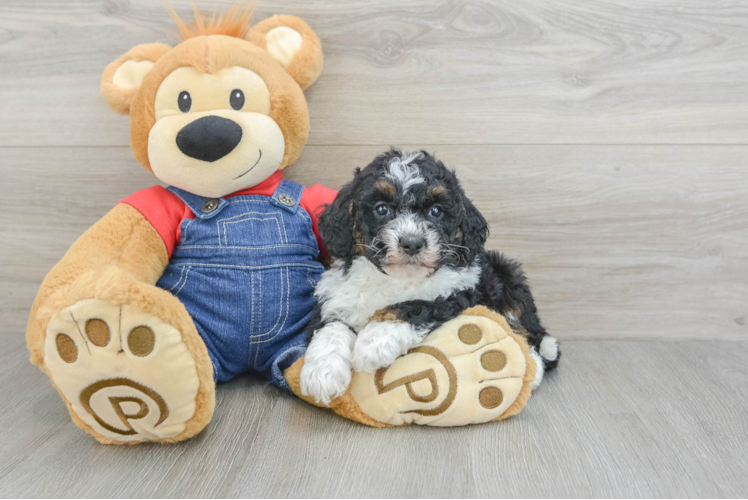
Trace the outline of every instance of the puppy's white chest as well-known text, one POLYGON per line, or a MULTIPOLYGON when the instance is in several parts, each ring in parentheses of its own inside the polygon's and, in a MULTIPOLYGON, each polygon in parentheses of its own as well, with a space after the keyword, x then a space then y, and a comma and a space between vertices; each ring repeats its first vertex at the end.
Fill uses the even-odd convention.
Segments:
POLYGON ((405 288, 401 284, 393 280, 388 283, 369 287, 358 288, 354 287, 343 287, 341 292, 354 299, 349 302, 345 315, 349 318, 348 323, 358 332, 364 327, 372 316, 379 310, 395 304, 411 300, 433 300, 439 296, 433 296, 426 287, 420 286, 405 288))
POLYGON ((349 271, 344 273, 342 263, 335 266, 324 274, 314 293, 321 302, 322 317, 324 321, 342 320, 358 332, 365 326, 377 310, 399 303, 414 300, 424 300, 431 301, 448 296, 456 291, 476 286, 481 271, 478 266, 471 266, 463 269, 441 268, 430 276, 391 276, 383 273, 364 257, 355 259, 349 271))

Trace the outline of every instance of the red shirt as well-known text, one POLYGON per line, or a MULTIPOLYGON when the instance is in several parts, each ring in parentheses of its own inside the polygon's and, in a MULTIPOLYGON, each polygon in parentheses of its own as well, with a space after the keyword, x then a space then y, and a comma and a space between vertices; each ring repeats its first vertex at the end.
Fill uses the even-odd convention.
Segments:
MULTIPOLYGON (((170 259, 176 245, 180 241, 181 224, 183 220, 196 218, 194 214, 181 199, 171 192, 160 186, 154 186, 135 193, 120 201, 134 207, 152 224, 163 240, 170 259)), ((318 226, 319 215, 324 208, 334 200, 338 192, 318 184, 304 189, 299 205, 310 215, 312 222, 312 229, 316 237, 320 251, 320 261, 326 254, 326 250, 319 235, 318 226)), ((279 170, 258 185, 224 196, 225 199, 241 195, 255 195, 272 196, 278 186, 283 179, 283 172, 279 170)))

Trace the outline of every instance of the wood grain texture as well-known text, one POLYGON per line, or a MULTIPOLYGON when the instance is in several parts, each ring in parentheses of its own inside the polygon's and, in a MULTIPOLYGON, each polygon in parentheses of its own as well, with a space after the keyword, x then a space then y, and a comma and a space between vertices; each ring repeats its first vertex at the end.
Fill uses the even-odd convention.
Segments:
MULTIPOLYGON (((748 4, 745 0, 629 0, 624 3, 527 0, 520 2, 398 0, 345 2, 290 0, 282 2, 257 1, 256 20, 277 13, 293 13, 305 19, 321 36, 327 62, 319 82, 308 91, 312 121, 311 144, 361 144, 420 143, 424 144, 667 143, 747 144, 748 130, 748 4)), ((113 118, 99 93, 99 80, 105 65, 138 43, 175 42, 174 25, 161 2, 109 0, 3 0, 0 11, 0 145, 127 145, 127 120, 113 118)), ((177 11, 190 18, 189 0, 175 0, 177 11)), ((228 7, 234 0, 220 0, 207 6, 228 7)))
POLYGON ((0 417, 0 490, 3 496, 69 497, 530 497, 741 497, 748 491, 748 455, 743 437, 748 430, 748 343, 701 341, 669 342, 567 341, 561 371, 547 379, 520 415, 501 423, 450 429, 428 428, 372 429, 343 419, 272 389, 263 389, 263 382, 246 377, 218 388, 216 417, 203 434, 179 445, 102 446, 75 428, 55 390, 38 370, 27 363, 23 346, 5 348, 0 358, 0 397, 5 405, 0 417))
MULTIPOLYGON (((524 262, 545 324, 554 334, 566 339, 643 338, 693 338, 746 339, 748 306, 748 174, 745 168, 746 146, 479 146, 438 146, 429 148, 457 171, 466 189, 491 224, 492 235, 488 245, 524 262)), ((122 198, 157 181, 133 160, 128 148, 2 148, 5 173, 0 193, 6 220, 0 228, 0 278, 8 285, 1 290, 0 319, 7 333, 22 334, 27 313, 40 282, 73 241, 122 198)), ((372 146, 309 147, 304 151, 298 163, 286 171, 288 177, 308 185, 318 183, 337 188, 352 177, 352 168, 365 165, 384 148, 372 146)))
MULTIPOLYGON (((321 36, 327 62, 321 77, 307 92, 312 123, 309 145, 286 176, 307 185, 318 183, 337 188, 388 145, 428 149, 456 169, 467 191, 491 223, 490 245, 524 262, 545 324, 562 342, 563 360, 519 416, 499 424, 450 429, 416 428, 375 430, 354 424, 244 376, 219 388, 214 422, 194 440, 171 446, 106 447, 75 428, 49 379, 29 364, 23 334, 30 305, 42 279, 75 239, 120 199, 157 181, 130 157, 128 119, 111 114, 99 92, 99 78, 106 64, 139 43, 174 42, 174 27, 162 3, 143 0, 0 0, 0 375, 0 496, 118 497, 744 497, 748 491, 748 361, 748 0, 508 1, 425 0, 256 2, 256 20, 278 13, 298 14, 321 36)), ((189 19, 189 0, 172 0, 178 12, 189 19)), ((234 0, 221 0, 205 6, 228 7, 234 0)))

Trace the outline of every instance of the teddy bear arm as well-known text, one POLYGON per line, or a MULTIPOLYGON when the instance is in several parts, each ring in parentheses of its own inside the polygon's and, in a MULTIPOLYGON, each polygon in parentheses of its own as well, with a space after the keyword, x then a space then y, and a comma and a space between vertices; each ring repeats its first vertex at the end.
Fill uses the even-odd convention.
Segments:
MULTIPOLYGON (((27 344, 32 354, 32 363, 41 365, 46 326, 51 317, 60 310, 73 304, 64 292, 64 290, 86 273, 102 272, 106 269, 115 268, 125 273, 115 273, 111 276, 127 276, 128 281, 133 280, 155 285, 168 263, 168 256, 164 243, 155 229, 140 212, 127 204, 119 204, 84 233, 70 248, 61 261, 56 264, 43 281, 32 307, 27 328, 27 344)), ((127 286, 125 282, 119 284, 115 278, 107 287, 127 286)))

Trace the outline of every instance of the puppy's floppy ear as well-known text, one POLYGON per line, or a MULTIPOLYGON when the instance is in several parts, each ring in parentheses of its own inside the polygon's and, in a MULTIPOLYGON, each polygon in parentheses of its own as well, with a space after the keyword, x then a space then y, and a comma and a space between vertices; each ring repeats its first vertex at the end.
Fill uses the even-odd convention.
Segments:
MULTIPOLYGON (((350 258, 355 254, 353 228, 356 208, 354 198, 356 179, 341 189, 332 204, 325 209, 320 216, 318 226, 321 238, 331 256, 338 258, 350 258)), ((360 172, 357 168, 356 175, 360 172)))
POLYGON ((489 230, 487 222, 471 201, 463 193, 463 218, 460 227, 463 234, 463 245, 468 248, 464 252, 467 263, 470 264, 482 250, 487 239, 489 230))
POLYGON ((136 46, 107 66, 102 76, 101 92, 107 100, 109 107, 114 111, 120 114, 128 114, 132 100, 139 89, 142 81, 145 76, 162 56, 172 49, 169 45, 158 43, 144 44, 136 46))
POLYGON ((314 32, 304 21, 297 17, 286 15, 276 15, 257 24, 250 29, 245 38, 256 45, 264 49, 287 71, 303 90, 309 87, 317 78, 322 70, 323 58, 320 40, 314 32))

